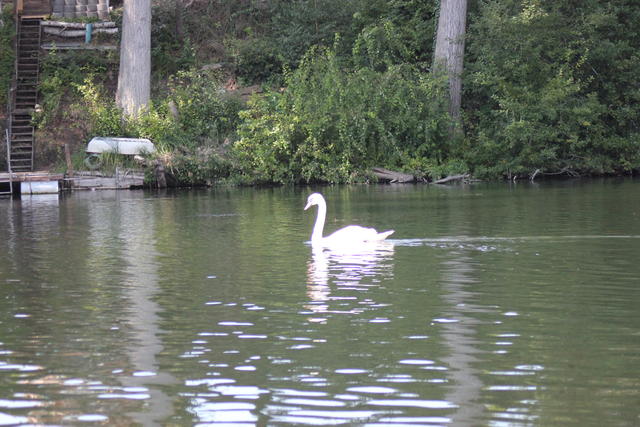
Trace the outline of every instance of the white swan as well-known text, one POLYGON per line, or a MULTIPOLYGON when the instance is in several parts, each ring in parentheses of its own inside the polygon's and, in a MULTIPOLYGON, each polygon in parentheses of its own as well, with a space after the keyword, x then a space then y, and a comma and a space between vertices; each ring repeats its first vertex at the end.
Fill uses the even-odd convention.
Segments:
POLYGON ((323 196, 319 193, 313 193, 308 198, 304 211, 314 205, 318 205, 318 210, 316 219, 311 236, 311 244, 320 244, 329 246, 336 245, 351 245, 366 242, 374 242, 381 241, 385 239, 395 231, 391 230, 378 233, 374 228, 367 228, 355 225, 350 225, 336 231, 328 236, 323 237, 323 230, 326 217, 326 202, 323 196))

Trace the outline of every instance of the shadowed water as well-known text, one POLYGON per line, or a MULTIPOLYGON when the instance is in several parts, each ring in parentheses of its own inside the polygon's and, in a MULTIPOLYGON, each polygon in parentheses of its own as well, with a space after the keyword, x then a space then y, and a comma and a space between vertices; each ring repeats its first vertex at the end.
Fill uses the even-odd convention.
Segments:
POLYGON ((42 196, 0 201, 0 413, 0 425, 34 424, 185 425, 227 424, 240 425, 481 425, 634 426, 640 424, 640 257, 640 182, 631 180, 599 180, 516 185, 479 185, 460 187, 400 186, 252 189, 218 189, 169 193, 125 192, 79 192, 58 197, 42 196), (396 230, 391 240, 367 247, 319 250, 308 243, 315 211, 302 211, 307 195, 320 189, 328 201, 327 233, 350 223, 396 230))

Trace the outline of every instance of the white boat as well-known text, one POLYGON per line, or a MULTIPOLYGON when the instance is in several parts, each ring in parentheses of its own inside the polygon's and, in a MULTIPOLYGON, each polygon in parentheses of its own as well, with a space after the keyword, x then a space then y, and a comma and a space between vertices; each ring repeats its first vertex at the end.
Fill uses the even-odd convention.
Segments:
POLYGON ((155 152, 155 146, 150 140, 143 138, 102 137, 94 137, 88 144, 86 151, 87 153, 96 154, 107 152, 111 152, 126 155, 138 155, 155 152))

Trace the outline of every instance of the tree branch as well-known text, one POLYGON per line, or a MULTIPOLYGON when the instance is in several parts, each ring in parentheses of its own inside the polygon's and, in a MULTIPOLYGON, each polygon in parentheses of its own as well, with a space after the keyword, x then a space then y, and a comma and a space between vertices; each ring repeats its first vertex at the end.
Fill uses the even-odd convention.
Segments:
POLYGON ((432 183, 437 184, 444 184, 453 181, 463 181, 468 179, 470 175, 468 174, 461 174, 459 175, 453 175, 437 180, 432 183))

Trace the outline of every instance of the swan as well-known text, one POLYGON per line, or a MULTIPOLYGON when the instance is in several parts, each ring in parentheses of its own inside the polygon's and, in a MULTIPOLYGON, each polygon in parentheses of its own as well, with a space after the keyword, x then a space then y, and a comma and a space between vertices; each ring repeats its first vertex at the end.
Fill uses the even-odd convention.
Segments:
POLYGON ((350 225, 336 231, 328 236, 323 237, 323 231, 326 215, 327 206, 324 197, 319 193, 313 193, 308 198, 304 210, 308 210, 311 206, 318 205, 318 210, 316 220, 312 231, 311 240, 311 244, 334 245, 351 245, 366 242, 377 242, 385 239, 395 231, 393 229, 378 233, 374 228, 368 228, 356 225, 350 225))

